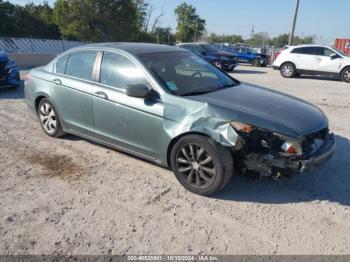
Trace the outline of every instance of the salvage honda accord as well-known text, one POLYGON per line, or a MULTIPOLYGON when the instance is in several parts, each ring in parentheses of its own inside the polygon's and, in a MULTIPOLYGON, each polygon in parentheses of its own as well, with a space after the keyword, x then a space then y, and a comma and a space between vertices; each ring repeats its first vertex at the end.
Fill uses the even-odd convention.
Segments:
POLYGON ((89 45, 72 49, 64 53, 45 66, 31 70, 25 81, 25 91, 26 101, 32 111, 36 114, 44 132, 51 137, 59 137, 68 132, 171 168, 179 182, 189 191, 203 195, 210 195, 222 189, 237 172, 257 174, 266 177, 276 177, 298 173, 311 169, 329 160, 335 149, 335 139, 328 129, 328 120, 321 110, 305 101, 264 88, 241 83, 195 55, 180 48, 160 45, 133 43, 109 43, 89 45))

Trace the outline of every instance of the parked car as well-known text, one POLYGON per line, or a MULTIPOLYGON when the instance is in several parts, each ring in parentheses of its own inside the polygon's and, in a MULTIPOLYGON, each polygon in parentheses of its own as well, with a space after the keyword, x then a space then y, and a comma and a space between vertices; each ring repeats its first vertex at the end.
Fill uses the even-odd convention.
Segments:
POLYGON ((215 44, 214 46, 219 50, 220 50, 233 53, 238 59, 239 62, 252 64, 253 65, 257 67, 265 67, 268 65, 269 57, 265 54, 259 53, 257 52, 253 49, 247 47, 233 46, 221 44, 215 44))
POLYGON ((133 43, 108 43, 106 44, 93 44, 72 49, 60 55, 47 65, 31 70, 25 81, 25 95, 28 106, 37 116, 43 130, 48 136, 57 137, 70 133, 140 157, 172 169, 179 182, 190 191, 203 195, 210 195, 222 189, 239 170, 243 172, 253 172, 266 177, 271 177, 299 173, 313 168, 327 161, 332 155, 335 149, 335 139, 328 129, 328 120, 321 110, 305 101, 264 88, 242 83, 217 69, 199 57, 181 48, 160 45, 133 43))
POLYGON ((15 61, 9 59, 6 53, 5 52, 0 50, 0 87, 5 87, 18 88, 20 85, 20 79, 19 68, 15 61))
POLYGON ((222 51, 219 51, 212 46, 208 44, 194 43, 181 43, 183 44, 178 44, 177 46, 188 50, 194 53, 213 65, 221 70, 229 71, 233 71, 234 69, 237 65, 237 58, 231 53, 226 52, 222 51))
POLYGON ((305 45, 301 46, 290 46, 280 52, 273 65, 273 69, 280 70, 282 77, 291 78, 302 74, 315 75, 325 75, 340 78, 344 81, 350 83, 350 57, 338 50, 330 47, 315 45, 305 45))

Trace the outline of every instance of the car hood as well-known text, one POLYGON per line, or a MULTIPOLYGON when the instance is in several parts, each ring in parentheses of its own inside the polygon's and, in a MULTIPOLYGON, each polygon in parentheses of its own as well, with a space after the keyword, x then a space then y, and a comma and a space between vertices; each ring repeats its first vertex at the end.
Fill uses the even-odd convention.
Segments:
POLYGON ((214 106, 217 117, 222 117, 229 121, 238 121, 296 138, 305 135, 313 133, 325 128, 328 126, 328 120, 322 111, 313 105, 305 101, 288 95, 261 87, 245 84, 241 84, 234 87, 198 96, 192 96, 188 98, 214 106))

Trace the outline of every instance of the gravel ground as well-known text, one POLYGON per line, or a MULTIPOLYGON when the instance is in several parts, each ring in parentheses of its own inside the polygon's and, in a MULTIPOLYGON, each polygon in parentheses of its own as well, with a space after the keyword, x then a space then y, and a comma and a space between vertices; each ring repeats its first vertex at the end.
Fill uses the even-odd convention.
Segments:
POLYGON ((144 161, 70 135, 60 139, 53 139, 46 136, 35 119, 30 114, 23 100, 23 88, 16 91, 5 89, 0 92, 0 254, 199 254, 350 254, 350 207, 350 85, 327 78, 305 77, 294 79, 284 79, 275 71, 269 68, 255 68, 241 65, 233 74, 239 80, 273 88, 307 100, 319 106, 329 117, 331 129, 336 133, 338 146, 335 156, 325 167, 315 172, 279 181, 260 181, 242 177, 234 177, 230 185, 222 192, 210 198, 195 195, 184 190, 169 171, 144 161))

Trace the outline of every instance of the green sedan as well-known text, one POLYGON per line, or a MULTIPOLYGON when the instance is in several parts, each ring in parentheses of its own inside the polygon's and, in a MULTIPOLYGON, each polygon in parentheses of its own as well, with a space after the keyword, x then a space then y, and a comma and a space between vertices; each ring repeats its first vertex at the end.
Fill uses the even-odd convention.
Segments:
POLYGON ((195 55, 180 48, 161 45, 134 43, 106 43, 88 45, 70 50, 60 55, 47 65, 31 70, 25 81, 25 94, 27 104, 37 117, 45 133, 52 137, 62 137, 67 133, 74 134, 172 169, 180 183, 191 192, 203 195, 210 195, 224 188, 229 182, 233 174, 241 173, 273 178, 298 173, 312 169, 328 160, 336 149, 334 135, 328 132, 328 121, 322 111, 305 101, 260 87, 241 83, 195 55))

